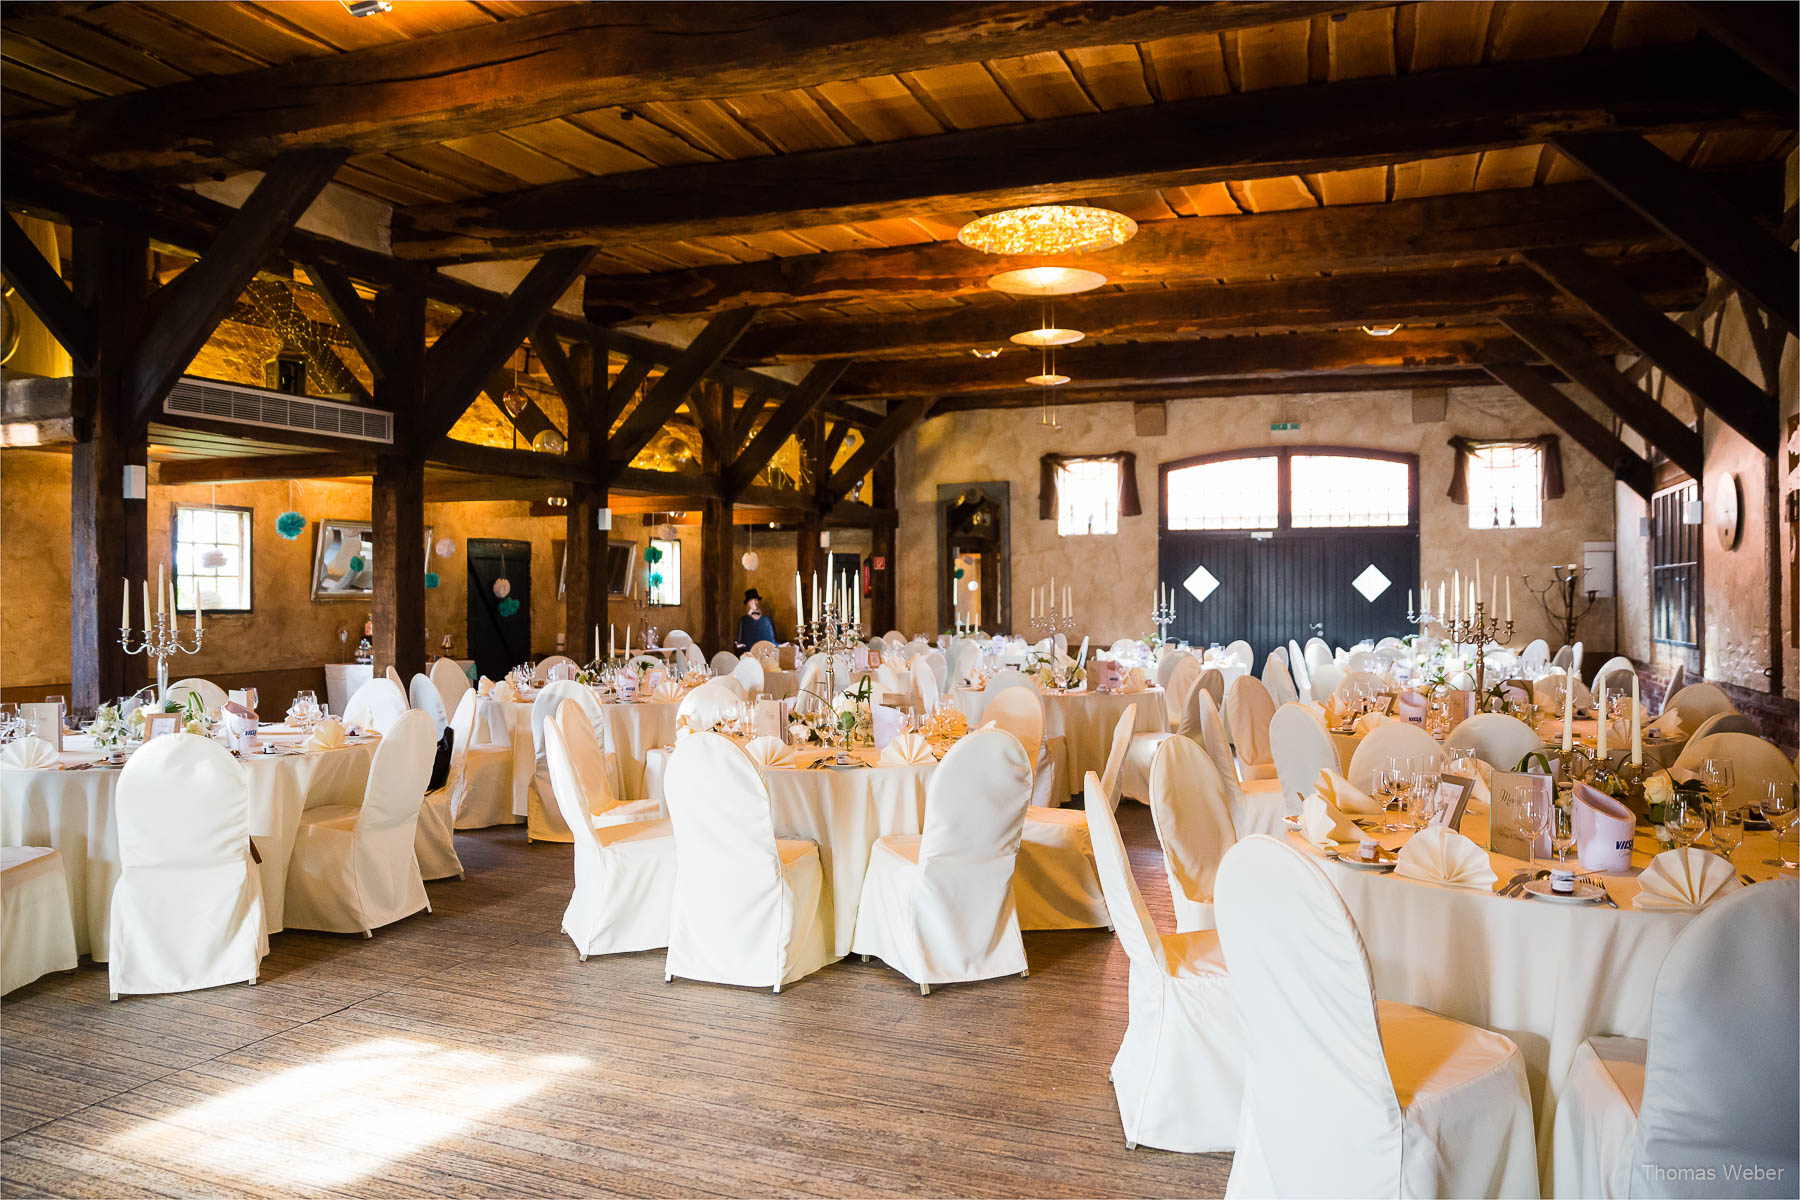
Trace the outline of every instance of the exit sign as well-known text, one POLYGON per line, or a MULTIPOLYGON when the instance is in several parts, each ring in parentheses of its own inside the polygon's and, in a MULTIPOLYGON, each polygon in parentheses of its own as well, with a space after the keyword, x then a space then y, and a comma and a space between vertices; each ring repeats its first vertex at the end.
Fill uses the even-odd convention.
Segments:
POLYGON ((1269 427, 1271 431, 1296 431, 1300 429, 1300 422, 1286 421, 1288 422, 1272 422, 1269 427))

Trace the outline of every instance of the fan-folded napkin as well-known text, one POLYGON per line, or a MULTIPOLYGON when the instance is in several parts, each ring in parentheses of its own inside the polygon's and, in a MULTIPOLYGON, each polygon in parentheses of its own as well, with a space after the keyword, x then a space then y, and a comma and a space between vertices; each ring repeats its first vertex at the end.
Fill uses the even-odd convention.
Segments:
POLYGON ((1329 847, 1338 842, 1360 842, 1363 835, 1361 830, 1350 821, 1333 805, 1314 794, 1303 799, 1300 821, 1301 832, 1308 841, 1317 846, 1329 847))
POLYGON ((1354 725, 1355 731, 1365 735, 1373 732, 1389 720, 1384 714, 1376 712, 1370 712, 1364 714, 1357 719, 1354 725))
POLYGON ((671 681, 666 681, 657 685, 652 694, 653 699, 660 701, 678 701, 683 693, 679 685, 671 681))
POLYGON ((1317 794, 1341 812, 1355 814, 1376 814, 1383 811, 1383 805, 1346 779, 1341 773, 1329 768, 1325 768, 1320 771, 1315 784, 1317 794))
POLYGON ((0 753, 0 766, 13 769, 44 769, 56 767, 60 757, 48 741, 34 736, 26 736, 15 741, 0 753))
POLYGON ((1623 872, 1629 868, 1635 822, 1633 813, 1620 802, 1584 783, 1577 783, 1572 804, 1573 830, 1577 841, 1579 862, 1584 871, 1623 872))
POLYGON ((344 725, 334 718, 326 718, 320 722, 302 744, 302 748, 308 751, 322 751, 340 748, 346 744, 346 730, 344 725))
POLYGON ((498 702, 510 702, 517 698, 517 694, 513 686, 504 680, 493 685, 487 695, 489 699, 498 702))
POLYGON ((745 745, 745 753, 760 766, 766 768, 792 768, 797 764, 794 749, 775 736, 756 737, 745 745))
POLYGON ((1466 836, 1442 826, 1432 826, 1415 833, 1399 851, 1395 874, 1409 878, 1443 885, 1488 890, 1492 888, 1497 879, 1488 854, 1466 836))
POLYGON ((1657 855, 1639 877, 1640 891, 1634 902, 1634 908, 1655 911, 1696 911, 1742 886, 1731 864, 1717 854, 1691 847, 1684 849, 1670 850, 1657 855))
POLYGON ((493 680, 483 675, 478 678, 477 691, 479 695, 486 696, 490 694, 495 685, 493 680))
POLYGON ((1681 716, 1678 710, 1671 709, 1665 712, 1649 725, 1647 729, 1655 731, 1660 737, 1669 738, 1677 738, 1681 736, 1683 729, 1681 716))
POLYGON ((1123 691, 1129 693, 1136 693, 1146 690, 1147 684, 1147 675, 1142 667, 1133 667, 1125 675, 1122 686, 1123 691))
POLYGON ((895 738, 881 751, 880 762, 884 765, 912 765, 935 761, 935 756, 927 739, 918 733, 902 733, 895 738))

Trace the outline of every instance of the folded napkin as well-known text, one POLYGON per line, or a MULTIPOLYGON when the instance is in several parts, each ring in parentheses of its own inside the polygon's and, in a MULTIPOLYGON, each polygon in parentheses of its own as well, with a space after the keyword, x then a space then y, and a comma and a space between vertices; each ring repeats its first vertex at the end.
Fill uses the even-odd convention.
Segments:
POLYGON ((1317 846, 1329 847, 1339 842, 1360 842, 1363 832, 1344 816, 1334 805, 1314 794, 1303 799, 1300 820, 1301 832, 1308 841, 1317 846))
POLYGON ((762 768, 792 768, 796 766, 796 756, 793 748, 776 736, 761 736, 753 739, 745 745, 745 753, 762 768))
POLYGON ((1396 701, 1396 714, 1399 719, 1411 723, 1418 724, 1423 722, 1429 710, 1429 700, 1425 695, 1415 690, 1408 689, 1401 692, 1396 701))
POLYGON ((902 733, 887 744, 880 754, 880 764, 891 766, 921 764, 935 761, 935 755, 927 739, 918 733, 902 733))
POLYGON ((1430 826, 1414 834, 1399 852, 1395 874, 1409 878, 1442 885, 1491 890, 1497 879, 1488 853, 1466 836, 1442 826, 1430 826))
POLYGON ((495 685, 494 681, 482 674, 479 678, 477 686, 477 691, 479 695, 486 696, 490 694, 495 685))
POLYGON ((309 751, 322 751, 340 748, 346 744, 346 726, 334 718, 327 717, 318 724, 302 744, 302 749, 309 751))
POLYGON ((1315 784, 1316 791, 1320 798, 1335 806, 1340 812, 1360 815, 1384 812, 1383 805, 1346 779, 1341 773, 1329 768, 1325 768, 1320 771, 1315 784))
POLYGON ((1572 805, 1573 830, 1577 841, 1579 865, 1586 871, 1619 872, 1629 869, 1635 822, 1634 815, 1625 805, 1587 784, 1576 783, 1572 805))
POLYGON ((1322 710, 1329 726, 1334 727, 1341 727, 1349 720, 1350 714, 1349 705, 1334 694, 1329 696, 1323 703, 1322 710))
POLYGON ((1125 674, 1122 687, 1123 692, 1134 693, 1145 691, 1147 687, 1147 675, 1142 667, 1133 667, 1125 674))
POLYGON ((16 740, 0 752, 0 767, 12 769, 45 769, 57 767, 60 758, 53 746, 45 740, 34 736, 26 736, 16 740))
POLYGON ((1634 902, 1634 908, 1655 911, 1697 911, 1730 892, 1743 886, 1729 862, 1716 854, 1693 847, 1671 850, 1657 855, 1639 877, 1640 891, 1634 902))
POLYGON ((652 699, 659 701, 676 701, 681 698, 682 690, 679 685, 671 681, 664 681, 656 686, 652 693, 652 699))
POLYGON ((1647 727, 1650 730, 1655 730, 1659 736, 1666 738, 1679 738, 1683 732, 1683 727, 1680 714, 1677 710, 1672 709, 1665 712, 1647 727))
POLYGON ((365 707, 346 714, 343 720, 344 726, 349 730, 354 730, 359 732, 368 731, 372 726, 374 719, 370 710, 365 707))
POLYGON ((486 694, 489 699, 498 702, 510 702, 517 698, 517 694, 513 686, 509 683, 503 681, 493 685, 486 694))
POLYGON ((1355 732, 1366 735, 1375 731, 1389 720, 1384 714, 1377 712, 1370 712, 1361 715, 1355 721, 1352 728, 1355 732))

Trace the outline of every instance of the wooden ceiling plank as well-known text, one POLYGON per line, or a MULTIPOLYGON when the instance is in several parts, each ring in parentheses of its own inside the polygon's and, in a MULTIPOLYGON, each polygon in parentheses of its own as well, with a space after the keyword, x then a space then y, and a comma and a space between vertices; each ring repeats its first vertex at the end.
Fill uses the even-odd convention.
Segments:
MULTIPOLYGON (((1087 387, 1077 384, 1057 388, 1054 399, 1056 407, 1109 403, 1163 402, 1270 395, 1360 393, 1409 390, 1415 387, 1447 387, 1492 386, 1493 379, 1483 371, 1475 368, 1261 377, 1227 377, 1173 384, 1133 384, 1116 387, 1087 387)), ((1031 387, 1011 391, 940 397, 932 414, 995 409, 1037 409, 1044 401, 1041 388, 1031 387)))
POLYGON ((350 477, 373 474, 376 455, 372 452, 340 452, 201 459, 160 463, 157 469, 157 482, 164 487, 206 483, 230 483, 275 480, 350 477))
POLYGON ((1792 5, 1714 1, 1709 3, 1687 3, 1680 6, 1705 32, 1731 49, 1789 91, 1800 90, 1796 67, 1796 15, 1792 5))
POLYGON ((8 37, 28 38, 126 79, 143 89, 188 81, 191 76, 139 48, 77 21, 59 17, 36 15, 33 6, 10 6, 5 13, 5 26, 8 37))
POLYGON ((1625 483, 1647 501, 1654 491, 1654 474, 1648 463, 1608 429, 1550 382, 1535 374, 1514 364, 1489 364, 1486 369, 1492 376, 1541 413, 1597 459, 1609 467, 1617 480, 1625 483))

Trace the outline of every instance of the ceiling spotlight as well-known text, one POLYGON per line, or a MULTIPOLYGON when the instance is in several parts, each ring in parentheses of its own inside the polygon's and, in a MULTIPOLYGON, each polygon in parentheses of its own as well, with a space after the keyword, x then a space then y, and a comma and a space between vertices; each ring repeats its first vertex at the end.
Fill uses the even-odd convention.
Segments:
POLYGON ((996 255, 1042 255, 1076 253, 1107 249, 1123 244, 1138 232, 1136 222, 1124 214, 1100 208, 1066 205, 1043 205, 1006 210, 975 219, 962 227, 957 240, 975 250, 996 255))
POLYGON ((979 359, 990 360, 999 356, 1003 349, 996 347, 994 348, 971 348, 971 354, 979 359))
POLYGON ((340 0, 344 8, 354 17, 365 17, 389 11, 391 7, 389 0, 340 0))
POLYGON ((1021 345, 1040 347, 1067 345, 1082 341, 1086 335, 1082 332, 1070 329, 1043 327, 1029 330, 1013 335, 1010 340, 1021 345))
POLYGON ((995 290, 1011 294, 1041 296, 1074 294, 1089 291, 1104 285, 1108 280, 1098 272, 1074 268, 1052 266, 1027 268, 999 273, 988 280, 989 286, 995 290))
POLYGON ((1041 386, 1059 386, 1070 382, 1070 377, 1062 374, 1054 373, 1043 373, 1027 378, 1025 382, 1029 384, 1041 386))
POLYGON ((1362 331, 1369 336, 1378 337, 1387 337, 1392 335, 1402 327, 1398 322, 1393 324, 1371 325, 1365 325, 1361 327, 1362 331))

